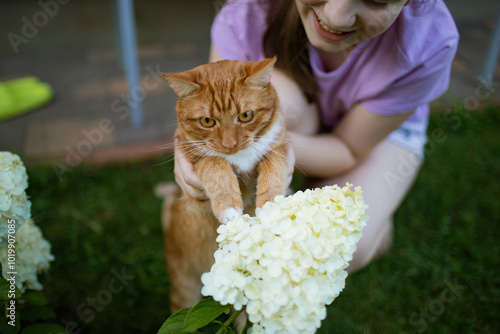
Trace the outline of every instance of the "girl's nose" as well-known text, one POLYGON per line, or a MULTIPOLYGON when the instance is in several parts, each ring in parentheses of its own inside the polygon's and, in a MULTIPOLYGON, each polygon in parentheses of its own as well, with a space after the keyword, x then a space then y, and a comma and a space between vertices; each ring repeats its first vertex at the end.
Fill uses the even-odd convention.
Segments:
POLYGON ((325 24, 331 28, 335 30, 347 31, 353 27, 356 20, 358 7, 356 3, 359 0, 330 0, 325 3, 323 8, 323 12, 324 18, 319 17, 323 20, 326 20, 325 24))

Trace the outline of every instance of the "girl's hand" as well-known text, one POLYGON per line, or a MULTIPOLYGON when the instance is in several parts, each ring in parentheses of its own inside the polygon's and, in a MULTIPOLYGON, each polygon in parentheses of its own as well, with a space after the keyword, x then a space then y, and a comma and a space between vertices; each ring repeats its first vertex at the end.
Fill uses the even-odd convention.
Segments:
POLYGON ((207 200, 209 199, 203 188, 202 183, 198 176, 194 171, 194 167, 185 157, 179 150, 174 150, 175 163, 174 167, 175 181, 183 191, 185 193, 197 200, 207 200))

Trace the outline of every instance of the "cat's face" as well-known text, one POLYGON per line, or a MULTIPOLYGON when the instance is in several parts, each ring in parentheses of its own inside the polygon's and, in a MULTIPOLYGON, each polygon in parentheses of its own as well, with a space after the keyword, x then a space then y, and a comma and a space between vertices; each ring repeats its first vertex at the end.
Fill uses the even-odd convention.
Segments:
POLYGON ((197 150, 208 155, 218 154, 231 155, 247 149, 251 150, 254 145, 274 127, 279 115, 278 99, 274 88, 269 84, 270 75, 276 59, 267 59, 259 62, 223 61, 207 64, 185 72, 173 74, 163 75, 164 79, 169 82, 179 97, 176 109, 179 127, 189 141, 191 146, 195 146, 197 150))

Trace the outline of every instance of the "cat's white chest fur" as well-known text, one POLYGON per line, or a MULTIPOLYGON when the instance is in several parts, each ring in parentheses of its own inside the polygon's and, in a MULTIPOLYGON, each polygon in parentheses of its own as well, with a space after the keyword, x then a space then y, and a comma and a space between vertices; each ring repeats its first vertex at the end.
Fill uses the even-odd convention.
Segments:
POLYGON ((253 143, 250 147, 232 155, 226 155, 217 153, 217 155, 222 157, 233 165, 238 167, 240 171, 245 172, 251 171, 254 167, 262 158, 269 150, 272 143, 274 142, 281 131, 283 124, 281 117, 280 117, 269 131, 257 141, 253 143))

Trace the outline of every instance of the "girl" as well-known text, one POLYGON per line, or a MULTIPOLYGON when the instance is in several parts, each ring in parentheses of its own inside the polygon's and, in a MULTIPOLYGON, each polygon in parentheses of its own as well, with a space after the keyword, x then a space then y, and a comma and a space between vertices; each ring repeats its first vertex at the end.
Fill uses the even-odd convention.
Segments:
MULTIPOLYGON (((277 91, 287 122, 287 128, 293 149, 289 150, 289 160, 310 178, 308 186, 315 187, 336 184, 343 186, 347 182, 362 187, 365 201, 370 207, 367 212, 369 219, 348 270, 353 272, 363 267, 388 247, 392 238, 392 217, 413 183, 422 162, 429 108, 428 104, 447 90, 451 65, 458 43, 458 32, 451 16, 442 0, 419 1, 399 0, 229 0, 217 15, 212 27, 212 44, 209 61, 224 59, 251 61, 277 55, 278 61, 271 80, 277 91)), ((177 153, 175 166, 176 182, 192 196, 201 199, 206 198, 200 181, 185 158, 177 153)))

